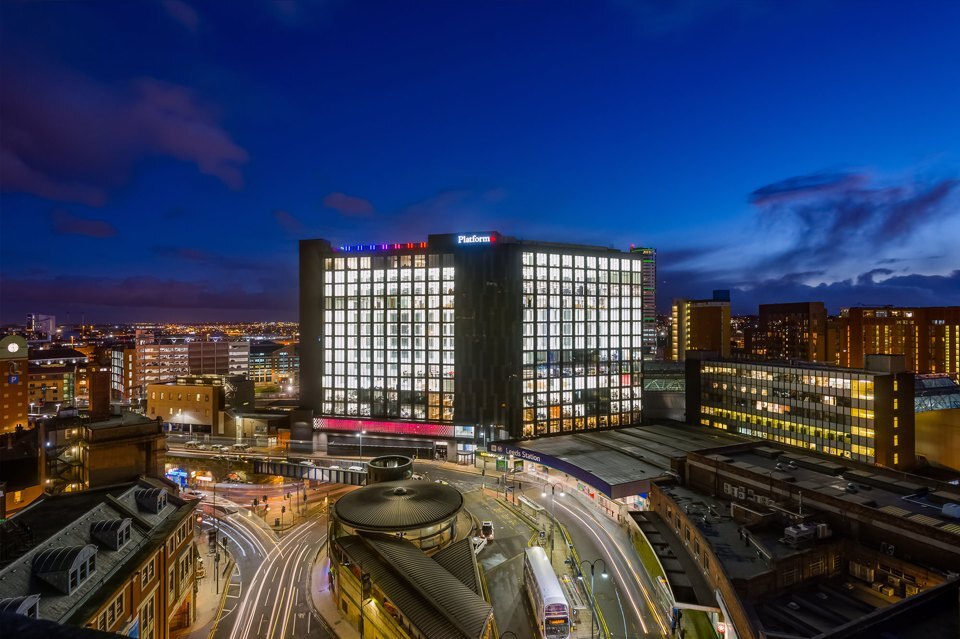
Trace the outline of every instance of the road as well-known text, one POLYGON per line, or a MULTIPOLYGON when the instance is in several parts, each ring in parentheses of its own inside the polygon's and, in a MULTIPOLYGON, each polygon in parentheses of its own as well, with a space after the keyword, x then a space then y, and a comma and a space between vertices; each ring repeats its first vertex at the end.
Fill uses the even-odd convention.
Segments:
MULTIPOLYGON (((650 579, 625 534, 615 523, 569 494, 566 498, 554 497, 553 508, 558 521, 565 526, 582 561, 604 560, 595 564, 593 583, 595 584, 597 604, 613 639, 666 637, 668 630, 653 612, 650 579), (601 575, 604 565, 609 576, 605 580, 601 575)), ((541 497, 540 480, 529 478, 522 492, 527 498, 537 502, 547 510, 551 508, 551 496, 541 497)), ((584 565, 582 569, 586 581, 590 580, 590 566, 584 565)))
MULTIPOLYGON (((310 600, 311 567, 326 542, 326 518, 322 508, 315 508, 297 525, 279 537, 247 509, 241 509, 238 513, 219 518, 219 534, 229 540, 228 547, 236 559, 238 571, 230 581, 223 613, 212 636, 218 639, 282 639, 293 636, 323 639, 333 636, 314 612, 310 600)), ((205 518, 204 529, 212 528, 211 518, 205 518)))
MULTIPOLYGON (((214 634, 217 639, 284 639, 291 636, 326 638, 332 636, 309 603, 311 567, 326 540, 326 518, 318 502, 323 496, 314 489, 308 491, 309 513, 280 539, 246 509, 221 519, 221 533, 229 538, 239 571, 231 581, 224 613, 214 634)), ((598 569, 594 580, 597 602, 612 639, 661 637, 667 634, 662 622, 653 614, 650 599, 651 583, 625 534, 611 521, 570 496, 555 499, 553 507, 558 520, 566 527, 581 559, 602 559, 611 578, 603 580, 598 569)), ((414 468, 428 480, 443 480, 463 493, 467 509, 478 519, 494 521, 496 539, 477 556, 487 580, 500 632, 512 631, 520 639, 535 639, 535 627, 523 593, 521 553, 535 531, 490 496, 483 493, 482 484, 493 485, 496 479, 418 461, 414 468)), ((242 486, 225 489, 240 503, 249 504, 256 492, 267 492, 272 507, 293 487, 264 485, 242 486)), ((541 480, 523 476, 521 494, 549 509, 551 497, 541 498, 541 480)), ((584 568, 589 581, 589 566, 584 568)))

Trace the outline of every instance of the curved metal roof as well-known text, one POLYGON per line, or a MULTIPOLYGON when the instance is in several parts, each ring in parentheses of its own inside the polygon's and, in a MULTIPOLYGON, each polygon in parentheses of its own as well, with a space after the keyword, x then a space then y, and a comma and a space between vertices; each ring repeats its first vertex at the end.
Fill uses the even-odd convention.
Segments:
POLYGON ((0 599, 0 612, 23 614, 27 614, 39 601, 41 595, 35 594, 31 594, 26 596, 11 598, 0 599))
POLYGON ((463 498, 459 491, 448 485, 409 480, 373 484, 348 493, 336 502, 334 512, 341 521, 357 529, 377 531, 397 531, 414 529, 432 525, 448 520, 463 508, 463 498))
POLYGON ((90 524, 90 533, 109 532, 115 532, 132 521, 131 518, 116 518, 118 519, 104 520, 100 520, 90 524))
POLYGON ((134 494, 136 502, 140 508, 154 514, 158 514, 166 504, 166 498, 165 491, 161 488, 147 488, 136 490, 134 494))
POLYGON ((69 571, 84 562, 92 555, 96 554, 97 548, 94 544, 76 546, 51 548, 37 553, 32 560, 32 566, 34 574, 43 574, 55 572, 69 571))

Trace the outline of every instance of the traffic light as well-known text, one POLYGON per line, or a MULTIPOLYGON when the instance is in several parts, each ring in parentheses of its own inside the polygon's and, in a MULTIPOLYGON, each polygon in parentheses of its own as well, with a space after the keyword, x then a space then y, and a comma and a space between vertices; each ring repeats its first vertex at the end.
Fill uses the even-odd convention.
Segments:
POLYGON ((253 504, 254 508, 257 508, 259 504, 259 502, 257 498, 253 498, 253 504))
POLYGON ((281 512, 283 515, 286 511, 286 506, 282 506, 281 508, 281 512))
POLYGON ((268 500, 268 496, 267 495, 263 495, 262 498, 262 500, 265 504, 268 500))

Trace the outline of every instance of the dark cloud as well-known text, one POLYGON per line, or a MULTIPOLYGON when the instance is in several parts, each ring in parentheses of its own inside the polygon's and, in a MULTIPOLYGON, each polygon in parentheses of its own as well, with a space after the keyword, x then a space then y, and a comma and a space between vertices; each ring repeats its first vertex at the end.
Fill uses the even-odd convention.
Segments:
POLYGON ((847 189, 861 184, 867 179, 863 175, 847 173, 815 173, 806 175, 793 177, 761 187, 750 194, 750 200, 753 204, 762 205, 799 199, 847 189))
POLYGON ((332 192, 324 197, 323 201, 323 205, 327 208, 336 210, 344 215, 351 216, 358 216, 369 215, 373 213, 375 209, 371 202, 365 199, 344 194, 340 192, 332 192))
POLYGON ((199 27, 199 16, 196 10, 192 6, 181 0, 163 0, 161 4, 163 8, 169 16, 178 22, 185 28, 192 33, 196 33, 199 27))
POLYGON ((730 288, 734 293, 734 307, 741 313, 755 313, 758 303, 812 300, 824 301, 834 309, 859 303, 874 304, 948 305, 960 303, 957 287, 960 258, 951 261, 938 249, 960 221, 957 216, 960 197, 960 180, 949 178, 930 180, 906 180, 881 183, 863 173, 839 172, 797 176, 758 188, 748 198, 755 206, 755 229, 744 241, 699 255, 700 247, 689 247, 660 252, 658 268, 661 281, 659 308, 666 311, 673 297, 708 297, 713 289, 730 288))
POLYGON ((888 269, 876 269, 860 274, 854 278, 829 283, 809 284, 804 282, 817 277, 819 272, 791 273, 772 278, 732 281, 718 274, 689 270, 667 270, 660 273, 660 285, 658 291, 658 308, 660 312, 669 312, 671 300, 677 297, 707 298, 714 289, 731 289, 733 312, 740 314, 755 314, 760 304, 805 301, 823 301, 831 313, 837 313, 841 307, 894 304, 925 306, 939 306, 960 305, 960 269, 946 275, 895 275, 879 281, 874 280, 877 275, 892 275, 888 269))
POLYGON ((231 270, 241 270, 259 272, 267 269, 269 265, 265 262, 188 247, 164 246, 152 246, 151 251, 159 257, 176 261, 198 264, 210 269, 217 268, 231 270))
POLYGON ((86 313, 87 319, 93 321, 182 320, 180 321, 280 319, 296 319, 297 297, 296 277, 284 277, 245 286, 234 283, 208 280, 190 281, 139 276, 122 278, 74 276, 62 276, 54 278, 13 278, 5 280, 1 294, 6 316, 42 307, 57 315, 86 313))
POLYGON ((77 217, 62 209, 56 209, 51 214, 53 232, 58 235, 77 235, 95 238, 111 238, 117 235, 117 229, 107 221, 77 217))
POLYGON ((876 284, 874 278, 879 275, 890 275, 894 273, 892 270, 884 268, 875 268, 858 276, 856 280, 856 284, 862 286, 867 285, 876 284))
POLYGON ((275 220, 281 227, 285 231, 292 234, 298 234, 304 231, 304 225, 297 217, 285 210, 274 210, 273 215, 275 220))
POLYGON ((750 198, 757 208, 759 224, 772 233, 793 239, 785 248, 772 252, 751 267, 762 272, 799 271, 872 255, 879 257, 885 250, 905 246, 912 237, 926 230, 930 223, 951 214, 960 181, 950 178, 930 182, 914 181, 891 186, 873 184, 865 174, 819 174, 793 178, 757 189, 750 198))
POLYGON ((46 199, 98 206, 105 204, 110 190, 126 183, 136 163, 151 156, 169 157, 196 165, 200 172, 217 178, 230 187, 238 190, 244 182, 240 167, 248 161, 248 154, 220 126, 216 110, 200 101, 188 88, 145 77, 122 86, 105 85, 75 72, 11 64, 0 87, 0 110, 3 114, 3 134, 0 138, 0 191, 32 194, 46 199))
MULTIPOLYGON (((340 215, 324 221, 323 228, 318 230, 321 235, 336 244, 354 244, 366 242, 396 242, 419 241, 433 233, 493 230, 498 229, 506 231, 517 226, 514 219, 505 219, 497 214, 497 208, 504 194, 498 189, 474 188, 442 189, 425 198, 408 203, 392 210, 381 210, 367 214, 340 215)), ((367 200, 345 196, 363 203, 370 204, 367 200)), ((357 210, 366 210, 362 204, 357 206, 357 210)))
POLYGON ((694 259, 701 258, 716 251, 716 247, 699 246, 697 247, 689 247, 674 249, 657 249, 657 260, 658 268, 663 268, 665 267, 674 268, 678 265, 694 259))

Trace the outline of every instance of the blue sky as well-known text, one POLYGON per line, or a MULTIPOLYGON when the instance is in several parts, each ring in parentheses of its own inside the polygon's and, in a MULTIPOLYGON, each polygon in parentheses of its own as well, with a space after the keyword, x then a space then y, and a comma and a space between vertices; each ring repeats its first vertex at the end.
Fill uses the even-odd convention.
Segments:
POLYGON ((324 236, 336 242, 419 241, 430 232, 489 229, 520 237, 612 245, 653 245, 661 251, 661 309, 675 296, 708 296, 713 288, 732 288, 735 312, 755 312, 759 302, 824 300, 832 312, 854 304, 960 304, 960 4, 953 2, 734 2, 716 1, 504 2, 314 2, 235 3, 171 0, 151 3, 9 2, 0 4, 0 214, 2 321, 20 321, 27 310, 92 321, 296 319, 296 240, 324 236))

